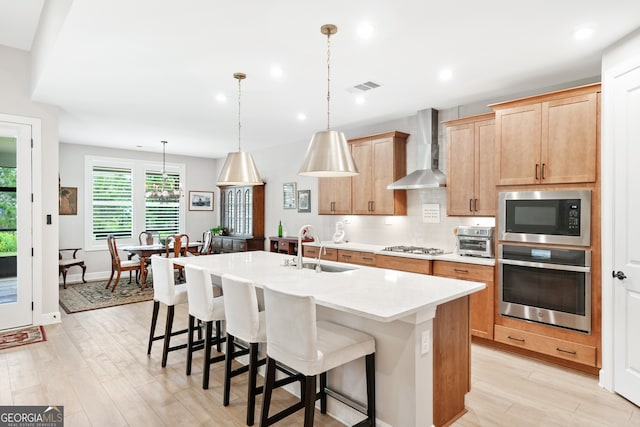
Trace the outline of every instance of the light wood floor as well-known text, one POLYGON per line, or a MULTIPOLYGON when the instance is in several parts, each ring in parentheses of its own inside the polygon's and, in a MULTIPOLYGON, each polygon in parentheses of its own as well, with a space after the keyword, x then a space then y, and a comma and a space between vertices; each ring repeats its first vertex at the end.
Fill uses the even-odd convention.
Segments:
MULTIPOLYGON (((160 341, 155 342, 151 357, 145 354, 152 303, 146 302, 68 315, 63 313, 62 324, 46 326, 47 342, 0 351, 0 405, 64 405, 66 426, 211 426, 232 427, 245 425, 245 375, 233 380, 231 406, 225 408, 222 404, 223 365, 219 363, 212 366, 212 378, 209 390, 201 389, 201 354, 194 358, 193 374, 189 378, 184 375, 184 352, 170 352, 167 369, 160 368, 160 341)), ((454 424, 459 427, 491 426, 640 426, 640 408, 599 388, 594 378, 483 347, 474 346, 472 352, 472 390, 467 397, 468 413, 454 424)), ((336 427, 343 425, 316 411, 316 426, 336 427)), ((274 403, 283 406, 294 399, 287 393, 279 390, 274 396, 274 403)), ((186 326, 186 310, 184 305, 176 310, 177 328, 186 326)), ((282 427, 302 425, 301 413, 280 422, 282 427)), ((262 402, 258 397, 257 415, 262 402)))

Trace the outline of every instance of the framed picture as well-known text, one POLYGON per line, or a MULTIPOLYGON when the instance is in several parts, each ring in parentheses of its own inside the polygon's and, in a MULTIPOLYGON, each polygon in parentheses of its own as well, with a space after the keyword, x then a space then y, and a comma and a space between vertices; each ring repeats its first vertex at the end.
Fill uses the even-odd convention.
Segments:
POLYGON ((215 194, 213 192, 201 191, 189 191, 189 202, 188 209, 191 211, 213 211, 214 202, 213 198, 215 194))
POLYGON ((296 209, 296 185, 295 181, 290 183, 283 183, 283 209, 296 209))
POLYGON ((298 198, 298 212, 303 213, 311 212, 310 191, 311 190, 302 190, 297 192, 298 198))
POLYGON ((59 198, 59 215, 77 215, 77 187, 60 187, 59 198))

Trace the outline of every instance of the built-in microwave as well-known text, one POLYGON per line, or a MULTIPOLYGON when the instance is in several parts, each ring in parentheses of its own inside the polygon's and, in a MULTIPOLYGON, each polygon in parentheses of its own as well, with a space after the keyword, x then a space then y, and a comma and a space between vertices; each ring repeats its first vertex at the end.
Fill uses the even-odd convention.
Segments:
POLYGON ((498 239, 504 241, 585 246, 590 246, 591 190, 562 190, 558 191, 539 191, 499 192, 498 239))

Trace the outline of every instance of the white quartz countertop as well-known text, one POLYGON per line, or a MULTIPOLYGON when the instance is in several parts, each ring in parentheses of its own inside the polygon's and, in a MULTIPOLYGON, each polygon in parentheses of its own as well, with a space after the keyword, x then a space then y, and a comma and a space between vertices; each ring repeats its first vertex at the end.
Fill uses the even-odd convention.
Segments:
MULTIPOLYGON (((495 266, 495 259, 460 255, 453 253, 447 253, 440 255, 415 254, 402 252, 384 251, 385 246, 352 242, 344 243, 335 243, 331 241, 322 242, 323 247, 329 248, 367 252, 383 255, 417 259, 436 260, 464 263, 491 266, 495 266)), ((320 247, 321 244, 316 242, 308 242, 303 245, 320 247)))
MULTIPOLYGON (((257 287, 269 286, 290 293, 314 296, 318 305, 354 314, 382 322, 389 322, 426 312, 440 304, 465 296, 486 288, 483 283, 475 282, 341 263, 322 261, 322 264, 353 267, 353 270, 341 272, 325 272, 317 273, 311 269, 299 269, 283 265, 285 260, 291 259, 290 255, 259 251, 253 251, 192 257, 176 258, 173 263, 185 265, 189 264, 202 266, 207 269, 214 275, 232 274, 253 281, 257 287)), ((312 258, 304 258, 304 262, 313 262, 312 258)))

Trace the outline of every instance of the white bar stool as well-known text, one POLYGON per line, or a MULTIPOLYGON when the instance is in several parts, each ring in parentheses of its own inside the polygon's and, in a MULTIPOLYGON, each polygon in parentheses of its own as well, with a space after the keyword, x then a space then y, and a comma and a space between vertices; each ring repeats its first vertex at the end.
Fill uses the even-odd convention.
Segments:
POLYGON ((224 296, 214 297, 211 275, 208 271, 200 267, 186 265, 185 270, 188 291, 189 317, 188 334, 186 375, 191 375, 191 369, 193 352, 204 348, 205 353, 203 371, 203 389, 209 389, 210 364, 225 360, 225 354, 211 358, 211 345, 217 345, 217 351, 221 353, 221 343, 225 341, 221 329, 221 321, 225 320, 224 303, 224 296), (193 341, 195 319, 205 323, 206 327, 204 340, 193 341), (216 336, 212 336, 213 322, 216 322, 216 336))
POLYGON ((170 343, 171 336, 187 333, 187 329, 185 329, 173 332, 172 329, 175 309, 175 305, 187 303, 187 284, 175 285, 172 260, 155 255, 151 259, 153 275, 154 303, 149 338, 147 355, 151 353, 153 341, 163 339, 162 367, 166 367, 169 352, 181 349, 186 348, 188 344, 182 344, 171 348, 170 343), (155 332, 160 304, 161 302, 167 306, 167 314, 165 327, 165 331, 163 335, 155 336, 155 332))
POLYGON ((326 413, 326 397, 329 395, 363 413, 367 418, 355 426, 375 426, 375 341, 373 337, 353 329, 329 322, 316 320, 315 299, 311 296, 299 296, 280 292, 265 286, 264 292, 267 327, 267 361, 260 427, 270 426, 300 409, 305 408, 304 427, 313 427, 315 401, 319 398, 321 402, 321 413, 326 413), (366 372, 367 404, 366 408, 334 390, 328 389, 326 385, 326 371, 365 356, 366 372), (275 381, 276 361, 281 363, 305 375, 305 386, 301 390, 301 401, 269 417, 269 408, 275 381), (316 375, 320 375, 320 392, 316 392, 316 375))

